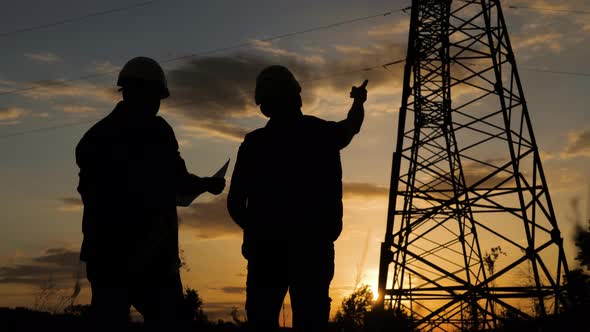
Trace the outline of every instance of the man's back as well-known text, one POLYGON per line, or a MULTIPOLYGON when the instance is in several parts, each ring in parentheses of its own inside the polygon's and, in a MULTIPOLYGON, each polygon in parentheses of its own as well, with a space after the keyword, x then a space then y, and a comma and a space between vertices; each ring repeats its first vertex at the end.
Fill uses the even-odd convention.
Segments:
POLYGON ((247 237, 255 237, 257 241, 298 239, 302 236, 310 240, 319 240, 334 241, 340 234, 342 227, 342 193, 340 151, 345 145, 345 133, 339 124, 314 117, 301 115, 297 120, 281 123, 271 120, 266 127, 254 131, 247 135, 240 149, 235 175, 248 193, 247 237))
POLYGON ((279 331, 278 320, 285 294, 289 291, 292 305, 294 329, 304 331, 326 331, 330 312, 329 287, 334 274, 334 242, 339 236, 342 229, 342 173, 340 152, 360 130, 364 115, 363 103, 366 99, 366 81, 359 87, 352 87, 351 96, 354 100, 346 119, 339 122, 326 121, 312 116, 304 116, 302 112, 301 86, 290 71, 286 67, 274 65, 262 70, 256 80, 255 101, 263 115, 270 118, 266 126, 248 134, 240 147, 228 196, 228 210, 232 218, 244 231, 242 254, 248 261, 248 271, 246 284, 246 309, 249 323, 253 331, 279 331))
MULTIPOLYGON (((154 229, 166 226, 170 231, 168 242, 172 239, 172 244, 168 250, 174 250, 176 233, 174 229, 176 221, 175 192, 176 174, 175 168, 184 167, 184 164, 177 154, 177 144, 171 128, 162 118, 155 117, 142 122, 130 121, 123 116, 125 111, 120 104, 113 112, 90 129, 77 146, 76 157, 80 170, 80 182, 78 188, 84 203, 83 230, 85 237, 81 254, 85 261, 91 256, 112 259, 127 256, 134 256, 133 248, 143 248, 144 242, 149 241, 149 235, 154 229)), ((175 255, 173 251, 167 254, 175 255)))

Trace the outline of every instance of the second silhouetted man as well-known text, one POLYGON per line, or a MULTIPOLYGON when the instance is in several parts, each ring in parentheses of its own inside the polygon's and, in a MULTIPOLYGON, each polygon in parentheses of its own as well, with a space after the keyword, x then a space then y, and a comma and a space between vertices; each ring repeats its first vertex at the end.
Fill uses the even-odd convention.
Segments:
POLYGON ((293 314, 293 327, 299 331, 325 331, 328 324, 330 309, 329 287, 334 273, 334 242, 340 235, 342 228, 342 174, 340 150, 346 147, 360 130, 364 117, 364 103, 366 99, 366 81, 359 87, 352 87, 351 96, 354 100, 346 119, 339 122, 328 121, 302 114, 301 86, 291 72, 283 66, 269 66, 260 73, 256 81, 255 101, 264 115, 271 118, 265 126, 247 134, 240 147, 232 178, 228 199, 228 210, 233 219, 244 231, 242 252, 248 263, 246 310, 250 327, 254 331, 272 331, 278 329, 280 312, 284 298, 289 290, 293 314))

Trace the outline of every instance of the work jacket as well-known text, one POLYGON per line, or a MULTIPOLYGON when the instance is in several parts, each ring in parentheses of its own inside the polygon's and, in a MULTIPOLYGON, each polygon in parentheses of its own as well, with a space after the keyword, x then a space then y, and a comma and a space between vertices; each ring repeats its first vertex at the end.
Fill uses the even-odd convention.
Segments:
POLYGON ((274 246, 308 246, 318 244, 333 243, 339 236, 342 229, 342 174, 340 152, 350 141, 346 131, 339 123, 301 114, 289 121, 279 122, 272 119, 265 126, 247 134, 239 149, 238 155, 231 181, 230 196, 234 193, 245 193, 247 204, 244 215, 239 217, 244 233, 243 253, 246 257, 274 246))
POLYGON ((81 251, 81 260, 141 267, 147 264, 178 264, 178 230, 176 200, 176 193, 203 192, 200 178, 189 173, 179 152, 177 140, 171 127, 163 118, 156 116, 139 119, 126 109, 125 102, 120 102, 111 113, 88 130, 76 147, 76 162, 80 169, 78 190, 84 205, 82 228, 84 236, 81 251))

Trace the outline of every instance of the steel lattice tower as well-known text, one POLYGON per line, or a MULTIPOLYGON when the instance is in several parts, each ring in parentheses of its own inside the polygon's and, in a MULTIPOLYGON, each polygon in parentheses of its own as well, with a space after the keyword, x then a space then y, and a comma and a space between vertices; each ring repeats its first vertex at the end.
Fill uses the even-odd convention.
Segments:
POLYGON ((556 219, 502 11, 499 0, 412 0, 410 30, 396 149, 393 158, 386 232, 381 249, 378 304, 387 308, 403 308, 418 318, 417 327, 424 331, 481 330, 494 327, 505 317, 539 318, 563 309, 563 276, 568 270, 563 243, 556 219))

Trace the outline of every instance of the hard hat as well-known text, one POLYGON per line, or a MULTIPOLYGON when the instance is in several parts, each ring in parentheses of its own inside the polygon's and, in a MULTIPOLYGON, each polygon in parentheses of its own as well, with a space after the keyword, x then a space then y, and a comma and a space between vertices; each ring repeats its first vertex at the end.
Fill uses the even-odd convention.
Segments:
POLYGON ((256 82, 255 97, 255 101, 258 106, 266 100, 299 95, 301 92, 301 86, 294 76, 286 67, 278 65, 272 65, 262 70, 258 76, 256 82))
POLYGON ((150 58, 140 56, 132 59, 127 62, 122 69, 119 74, 117 82, 117 85, 123 88, 130 85, 137 84, 154 84, 161 89, 161 99, 168 98, 170 94, 168 88, 165 74, 161 66, 154 60, 150 58))

